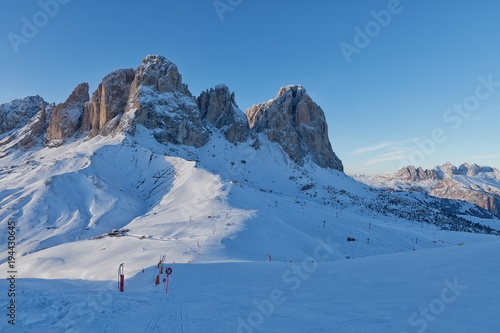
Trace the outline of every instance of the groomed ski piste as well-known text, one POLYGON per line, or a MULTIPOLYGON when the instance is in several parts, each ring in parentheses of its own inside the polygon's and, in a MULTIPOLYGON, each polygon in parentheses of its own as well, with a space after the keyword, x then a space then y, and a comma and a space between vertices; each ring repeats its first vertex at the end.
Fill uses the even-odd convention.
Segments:
MULTIPOLYGON (((361 202, 377 201, 378 192, 336 171, 322 169, 311 163, 298 168, 277 145, 266 143, 257 151, 244 144, 231 145, 215 133, 208 144, 201 148, 160 145, 140 127, 135 136, 96 137, 89 140, 75 140, 57 148, 35 148, 26 152, 13 152, 0 159, 1 174, 0 219, 2 248, 7 249, 7 222, 16 220, 16 326, 8 324, 8 280, 3 278, 1 285, 4 295, 0 301, 4 313, 0 331, 43 332, 497 332, 500 325, 500 262, 496 256, 500 249, 500 238, 493 235, 442 230, 436 225, 403 219, 368 209, 361 202), (159 285, 155 285, 158 259, 165 255, 163 266, 172 268, 167 294, 161 274, 159 285), (124 292, 118 292, 117 271, 124 262, 124 292)), ((7 252, 2 251, 1 272, 7 272, 7 252)), ((488 219, 487 224, 496 230, 500 221, 488 219)))

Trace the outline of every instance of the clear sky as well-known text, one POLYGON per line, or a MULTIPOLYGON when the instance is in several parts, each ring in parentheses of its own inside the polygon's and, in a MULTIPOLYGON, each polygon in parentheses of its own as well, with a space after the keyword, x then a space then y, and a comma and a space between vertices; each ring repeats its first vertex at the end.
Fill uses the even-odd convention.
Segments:
MULTIPOLYGON (((119 68, 136 68, 147 54, 160 54, 175 62, 194 95, 222 82, 236 92, 236 100, 242 110, 275 97, 280 87, 289 84, 301 84, 325 112, 329 126, 329 134, 334 150, 342 160, 347 174, 360 173, 370 174, 393 172, 408 163, 429 168, 449 161, 455 164, 466 162, 500 167, 500 2, 496 0, 477 1, 387 0, 344 1, 194 0, 130 1, 60 0, 59 9, 45 5, 48 16, 38 1, 1 1, 0 103, 38 93, 48 102, 63 102, 79 82, 89 82, 92 93, 106 73, 119 68), (38 31, 28 29, 32 23, 38 31)), ((43 5, 57 0, 40 0, 43 5)))

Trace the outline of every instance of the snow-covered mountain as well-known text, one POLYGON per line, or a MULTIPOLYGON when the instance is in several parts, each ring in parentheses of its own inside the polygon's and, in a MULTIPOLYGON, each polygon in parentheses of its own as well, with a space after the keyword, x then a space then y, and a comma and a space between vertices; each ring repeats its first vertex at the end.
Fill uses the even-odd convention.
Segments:
MULTIPOLYGON (((425 192, 434 197, 439 198, 458 200, 474 204, 476 206, 489 212, 497 217, 500 217, 500 170, 491 167, 465 163, 457 167, 449 163, 430 169, 415 168, 411 166, 403 168, 396 173, 391 175, 380 175, 372 177, 360 176, 354 178, 373 187, 384 189, 390 189, 400 191, 421 192, 425 192)), ((479 212, 481 216, 485 215, 479 212)))
MULTIPOLYGON (((475 206, 458 206, 453 202, 426 199, 423 207, 419 196, 408 197, 375 190, 344 176, 342 163, 332 150, 323 111, 314 103, 301 86, 282 87, 275 99, 252 107, 244 114, 237 106, 234 95, 224 84, 205 91, 197 98, 193 97, 174 64, 162 56, 147 56, 135 71, 130 69, 118 70, 107 75, 89 99, 88 84, 81 83, 63 104, 47 104, 39 95, 1 105, 2 113, 0 220, 3 226, 14 219, 19 230, 20 239, 18 247, 26 265, 45 263, 58 271, 56 275, 69 276, 58 266, 72 267, 64 254, 82 250, 103 253, 96 256, 83 256, 79 261, 90 265, 99 259, 114 262, 129 251, 137 270, 148 256, 168 252, 173 261, 257 260, 271 252, 279 258, 299 257, 311 251, 316 228, 336 230, 338 239, 365 239, 365 231, 359 233, 351 226, 367 220, 383 224, 386 231, 396 227, 402 221, 435 225, 442 229, 496 234, 496 225, 466 218, 475 206), (114 229, 127 229, 126 237, 102 239, 114 229)), ((342 258, 403 250, 413 232, 405 232, 401 238, 381 247, 374 239, 362 248, 342 245, 342 258)), ((425 181, 434 182, 432 194, 442 189, 438 183, 448 169, 444 166, 439 170, 429 172, 425 181)), ((477 169, 482 179, 496 182, 498 173, 477 169)), ((81 271, 84 277, 107 277, 103 272, 81 271)), ((414 170, 408 170, 408 177, 414 177, 414 170)), ((464 175, 454 174, 453 180, 464 175)))
MULTIPOLYGON (((297 262, 340 261, 383 254, 392 254, 498 240, 499 221, 490 213, 470 203, 430 196, 443 180, 469 182, 493 189, 499 178, 498 171, 472 166, 449 173, 446 165, 433 171, 409 170, 392 179, 372 178, 369 186, 344 175, 342 162, 332 150, 323 111, 307 94, 303 87, 293 85, 281 88, 276 98, 254 106, 244 113, 238 107, 234 93, 226 85, 219 85, 193 97, 175 65, 162 56, 147 56, 137 69, 121 69, 108 74, 90 97, 87 83, 79 84, 65 102, 58 105, 47 103, 38 95, 0 105, 0 246, 7 248, 8 222, 16 223, 16 268, 22 276, 48 285, 43 279, 83 279, 90 283, 77 284, 83 288, 103 288, 97 281, 115 280, 117 265, 124 263, 136 291, 153 293, 153 285, 144 288, 143 267, 149 278, 160 255, 177 270, 188 272, 181 264, 211 263, 210 272, 223 263, 234 263, 221 269, 230 277, 236 269, 247 272, 253 269, 246 262, 278 261, 283 265, 297 262), (425 189, 420 192, 385 191, 389 182, 425 189), (318 257, 318 244, 329 244, 327 256, 318 257)), ((22 315, 26 330, 50 331, 54 326, 63 331, 74 331, 74 317, 59 314, 84 310, 77 305, 42 295, 33 301, 25 301, 26 308, 36 312, 40 303, 53 302, 58 314, 53 320, 45 314, 32 318, 22 315)), ((138 331, 152 330, 158 321, 156 317, 136 327, 138 331)), ((8 252, 1 252, 0 267, 7 271, 8 252)), ((227 323, 197 331, 213 331, 221 327, 234 327, 227 323)), ((97 330, 93 320, 82 326, 89 330, 97 330)), ((191 273, 203 275, 202 268, 194 267, 191 273)), ((283 266, 276 266, 269 274, 275 274, 283 266)), ((103 309, 92 315, 98 317, 107 311, 103 309)), ((231 281, 228 286, 238 286, 240 281, 231 281)), ((328 275, 337 268, 325 268, 328 275)), ((443 197, 452 195, 446 190, 443 197)))
MULTIPOLYGON (((360 186, 342 174, 342 164, 333 152, 327 134, 323 111, 310 98, 302 87, 292 86, 283 88, 275 99, 266 103, 267 108, 252 112, 254 117, 275 121, 254 121, 251 129, 246 116, 237 106, 234 95, 224 84, 203 92, 198 98, 193 97, 174 64, 162 56, 147 56, 135 71, 131 69, 117 70, 106 76, 90 98, 86 82, 78 85, 64 103, 57 105, 46 103, 39 95, 1 105, 1 172, 0 217, 2 226, 14 220, 22 236, 17 249, 26 258, 25 263, 45 261, 58 272, 57 265, 69 261, 61 257, 65 247, 80 248, 81 243, 105 235, 114 229, 131 229, 124 239, 145 237, 136 245, 151 244, 154 253, 164 253, 170 246, 177 261, 196 261, 224 249, 223 243, 238 235, 248 221, 268 220, 269 216, 256 217, 257 207, 292 201, 303 211, 302 201, 322 179, 360 186), (196 239, 197 248, 202 243, 207 249, 201 257, 187 258, 195 252, 192 242, 196 239), (260 202, 268 195, 268 202, 260 202)), ((219 254, 211 260, 251 258, 259 249, 251 247, 238 254, 219 254)), ((268 242, 264 251, 300 253, 302 249, 291 242, 281 249, 266 238, 268 242)), ((307 247, 308 240, 297 230, 297 237, 307 247)), ((108 253, 105 259, 113 261, 117 259, 108 253)), ((84 259, 93 262, 98 258, 92 256, 84 259)), ((262 229, 257 232, 267 234, 272 231, 262 229)), ((132 253, 138 249, 127 245, 132 253)))

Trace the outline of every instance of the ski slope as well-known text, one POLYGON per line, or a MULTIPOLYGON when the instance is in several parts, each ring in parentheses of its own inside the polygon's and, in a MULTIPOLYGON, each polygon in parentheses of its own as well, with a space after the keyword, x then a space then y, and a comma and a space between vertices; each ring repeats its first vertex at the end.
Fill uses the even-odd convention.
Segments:
MULTIPOLYGON (((26 152, 12 152, 0 159, 0 246, 7 248, 7 222, 15 219, 17 230, 16 249, 18 330, 44 332, 235 332, 302 332, 306 331, 371 332, 414 332, 424 324, 412 325, 407 319, 422 306, 428 305, 446 286, 443 279, 463 281, 469 288, 435 320, 429 320, 427 331, 441 332, 480 327, 487 333, 499 321, 489 316, 495 309, 499 270, 492 254, 500 247, 498 237, 486 234, 446 231, 433 224, 403 219, 390 213, 369 208, 372 203, 380 203, 379 192, 336 171, 322 169, 310 163, 298 168, 277 145, 262 139, 261 149, 255 150, 246 143, 232 145, 215 130, 208 144, 200 148, 158 144, 149 131, 139 129, 135 136, 96 137, 88 140, 75 140, 56 148, 34 148, 26 152), (168 295, 153 285, 155 266, 162 255, 174 270, 168 295), (258 316, 254 302, 264 303, 272 298, 286 301, 275 305, 273 314, 258 316), (116 275, 120 263, 126 264, 125 294, 116 292, 116 275), (318 245, 328 240, 333 250, 319 256, 318 245), (113 229, 125 230, 120 237, 107 236, 113 229), (303 262, 310 273, 299 271, 303 262), (474 317, 485 318, 478 325, 474 317)), ((405 201, 418 205, 418 199, 395 193, 389 206, 396 210, 404 210, 405 201)), ((474 222, 498 229, 495 221, 474 218, 474 222)), ((0 269, 7 271, 7 253, 1 252, 0 269)), ((2 298, 0 304, 4 309, 8 300, 2 298)))
MULTIPOLYGON (((154 267, 147 268, 144 273, 126 271, 125 293, 116 292, 116 282, 72 279, 18 279, 18 324, 15 331, 24 332, 313 332, 497 332, 500 321, 498 317, 500 290, 500 261, 491 254, 500 252, 500 241, 486 243, 376 256, 340 261, 316 260, 314 264, 306 257, 294 262, 244 262, 197 264, 169 264, 173 268, 167 296, 162 285, 154 286, 154 267)), ((0 323, 0 331, 11 331, 3 319, 0 323)), ((332 256, 338 251, 337 244, 331 243, 332 256)), ((0 285, 6 289, 7 281, 1 280, 0 285)), ((319 251, 320 256, 326 256, 329 252, 319 251)), ((6 303, 2 300, 0 305, 5 309, 6 303)))

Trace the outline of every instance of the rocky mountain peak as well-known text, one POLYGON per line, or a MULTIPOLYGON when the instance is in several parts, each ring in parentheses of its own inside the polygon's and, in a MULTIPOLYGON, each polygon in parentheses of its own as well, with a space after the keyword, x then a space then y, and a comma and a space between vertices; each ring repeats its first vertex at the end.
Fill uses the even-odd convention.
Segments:
POLYGON ((235 93, 230 91, 226 85, 222 84, 208 90, 203 91, 197 99, 197 104, 200 111, 202 119, 208 123, 223 131, 225 138, 232 143, 245 141, 248 137, 249 131, 248 121, 244 114, 238 107, 235 100, 235 93))
POLYGON ((135 71, 132 69, 121 69, 112 72, 103 78, 97 89, 92 95, 90 101, 85 104, 82 125, 79 132, 84 133, 88 132, 88 135, 93 136, 100 134, 107 135, 115 128, 119 120, 125 111, 129 97, 131 86, 134 79, 135 71))
POLYGON ((197 103, 200 110, 204 119, 211 123, 216 123, 219 118, 220 118, 221 114, 230 113, 232 112, 234 107, 237 107, 235 100, 235 92, 231 93, 229 89, 226 85, 222 84, 217 86, 214 88, 210 88, 209 90, 203 91, 197 99, 197 103))
POLYGON ((458 170, 456 166, 449 162, 447 162, 441 166, 437 166, 432 169, 439 177, 441 179, 445 177, 450 177, 454 174, 457 174, 458 170))
POLYGON ((408 166, 405 168, 403 168, 396 173, 396 177, 401 180, 405 181, 409 181, 418 182, 428 180, 438 180, 440 177, 435 171, 426 169, 425 171, 422 167, 416 168, 412 166, 408 166))
POLYGON ((462 163, 464 164, 460 165, 458 169, 460 174, 465 175, 472 177, 478 176, 481 173, 492 173, 495 171, 494 168, 487 166, 480 166, 476 164, 462 163))
POLYGON ((17 99, 5 104, 0 105, 0 141, 1 151, 4 152, 10 148, 21 149, 28 149, 32 147, 36 144, 43 144, 45 141, 45 132, 48 126, 48 123, 56 104, 50 104, 44 101, 40 96, 36 95, 21 99, 17 99))
POLYGON ((461 164, 458 168, 460 174, 467 174, 469 169, 471 168, 471 165, 467 163, 462 163, 464 164, 461 164))
POLYGON ((57 105, 51 116, 46 134, 49 141, 53 141, 53 144, 58 144, 70 137, 77 132, 81 125, 85 103, 89 101, 89 87, 88 83, 80 83, 73 91, 64 103, 57 105))
POLYGON ((441 169, 445 171, 449 170, 453 170, 457 169, 456 166, 449 162, 447 162, 441 166, 441 169))
POLYGON ((306 93, 306 90, 300 85, 287 85, 289 86, 285 86, 281 87, 278 93, 277 98, 288 93, 291 93, 294 98, 296 98, 298 94, 301 95, 306 93))
POLYGON ((490 212, 500 218, 500 174, 495 172, 494 168, 486 166, 480 166, 476 164, 463 163, 458 168, 449 162, 430 170, 426 170, 409 166, 400 170, 388 179, 391 181, 401 181, 409 183, 404 187, 409 190, 418 189, 428 191, 430 195, 439 198, 450 199, 464 201, 471 203, 490 212), (427 180, 433 180, 433 182, 418 184, 418 183, 427 180))
POLYGON ((255 133, 265 133, 269 141, 278 143, 294 162, 303 166, 306 157, 321 167, 343 171, 343 164, 333 151, 328 136, 328 128, 323 110, 313 102, 302 86, 292 85, 281 88, 276 98, 267 102, 252 106, 246 113, 250 127, 255 133))
POLYGON ((127 129, 134 135, 137 125, 141 125, 148 129, 154 130, 154 136, 158 142, 201 147, 209 141, 209 134, 203 126, 200 112, 196 100, 189 91, 187 85, 182 83, 182 78, 178 71, 177 66, 163 56, 151 55, 145 58, 137 69, 131 87, 125 114, 120 124, 120 128, 127 129))
POLYGON ((433 180, 441 180, 445 178, 451 178, 455 175, 462 175, 472 177, 478 176, 482 173, 494 173, 495 169, 488 166, 480 166, 476 164, 463 163, 458 168, 449 162, 442 165, 434 167, 432 170, 424 169, 420 167, 416 168, 412 166, 408 166, 398 171, 398 172, 393 176, 399 180, 417 182, 430 179, 433 180))
POLYGON ((27 124, 30 119, 40 110, 41 104, 45 103, 42 97, 37 95, 35 96, 31 96, 20 99, 16 99, 0 105, 0 135, 21 127, 27 124))
POLYGON ((251 137, 254 141, 250 146, 257 150, 261 145, 259 139, 260 133, 271 142, 279 144, 290 159, 299 165, 310 162, 322 167, 343 171, 342 163, 333 151, 328 136, 328 130, 323 110, 313 102, 301 85, 282 86, 275 99, 253 106, 244 113, 239 109, 235 99, 235 93, 222 84, 202 92, 198 98, 193 97, 174 63, 160 55, 150 55, 145 57, 137 68, 116 70, 105 76, 90 98, 88 83, 79 84, 65 102, 58 105, 49 105, 38 95, 0 105, 0 145, 15 147, 21 142, 23 147, 42 142, 49 146, 58 146, 75 134, 77 138, 85 136, 108 135, 120 131, 134 136, 138 126, 144 126, 160 143, 198 147, 206 145, 213 130, 221 132, 230 143, 245 142, 251 137))
POLYGON ((141 64, 137 69, 135 75, 135 86, 132 88, 136 88, 141 85, 149 87, 154 90, 160 92, 179 92, 191 96, 191 94, 188 89, 187 85, 182 83, 182 77, 179 73, 177 66, 163 56, 155 55, 148 55, 142 60, 141 64))

